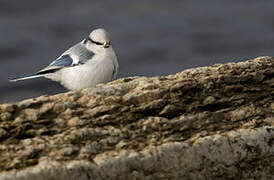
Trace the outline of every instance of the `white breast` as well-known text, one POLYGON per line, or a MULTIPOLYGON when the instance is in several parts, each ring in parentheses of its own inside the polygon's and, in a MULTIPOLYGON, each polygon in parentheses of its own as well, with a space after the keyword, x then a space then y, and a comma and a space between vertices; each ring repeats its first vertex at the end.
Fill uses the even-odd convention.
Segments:
POLYGON ((71 67, 64 68, 58 71, 58 79, 52 79, 58 81, 67 88, 71 90, 76 90, 85 88, 92 87, 100 83, 105 83, 111 81, 113 77, 113 73, 115 69, 115 63, 117 62, 116 57, 117 56, 112 57, 108 57, 96 55, 90 60, 86 63, 82 65, 71 67))

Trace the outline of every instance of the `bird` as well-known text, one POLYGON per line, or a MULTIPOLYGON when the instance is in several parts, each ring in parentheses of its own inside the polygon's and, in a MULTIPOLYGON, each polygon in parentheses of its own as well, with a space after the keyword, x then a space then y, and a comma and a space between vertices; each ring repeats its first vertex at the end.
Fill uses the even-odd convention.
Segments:
POLYGON ((13 79, 9 80, 13 82, 41 77, 47 78, 54 81, 58 82, 65 87, 70 90, 78 90, 94 86, 101 83, 105 83, 114 80, 116 77, 118 72, 119 66, 115 52, 113 48, 108 34, 106 30, 101 28, 92 30, 88 37, 84 39, 80 42, 71 47, 63 53, 56 59, 49 64, 48 66, 33 74, 30 74, 13 79))

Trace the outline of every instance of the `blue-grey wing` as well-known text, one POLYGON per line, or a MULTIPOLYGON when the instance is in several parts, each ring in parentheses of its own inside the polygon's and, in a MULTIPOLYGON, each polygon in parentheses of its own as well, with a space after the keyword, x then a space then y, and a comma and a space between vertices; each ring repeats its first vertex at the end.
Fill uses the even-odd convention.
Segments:
POLYGON ((80 51, 80 52, 78 57, 79 61, 78 63, 80 64, 84 64, 88 61, 92 59, 95 54, 93 52, 89 51, 84 48, 80 51))
POLYGON ((79 65, 84 64, 88 61, 92 59, 92 58, 95 54, 92 52, 86 49, 86 47, 80 42, 69 49, 63 53, 63 55, 54 61, 47 67, 39 71, 37 74, 42 74, 51 73, 56 71, 60 69, 65 67, 69 67, 79 65), (74 58, 70 57, 73 55, 74 58))
POLYGON ((73 59, 68 55, 64 55, 62 56, 51 63, 49 66, 54 66, 61 67, 72 66, 73 62, 73 59))
POLYGON ((53 61, 50 65, 43 69, 38 72, 37 74, 43 74, 52 73, 62 68, 67 67, 73 66, 73 59, 69 56, 71 55, 62 55, 61 57, 53 61))
POLYGON ((73 63, 74 64, 76 65, 80 64, 84 64, 88 61, 92 59, 92 58, 95 54, 87 49, 83 44, 81 41, 80 43, 79 43, 72 47, 64 53, 70 54, 74 54, 73 55, 78 58, 75 58, 73 63))

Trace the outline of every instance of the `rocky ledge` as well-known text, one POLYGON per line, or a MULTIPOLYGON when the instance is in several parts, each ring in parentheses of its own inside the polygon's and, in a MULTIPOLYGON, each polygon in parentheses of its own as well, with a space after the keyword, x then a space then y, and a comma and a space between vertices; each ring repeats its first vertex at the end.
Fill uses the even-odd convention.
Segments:
POLYGON ((174 75, 154 77, 136 77, 120 79, 110 83, 83 90, 50 96, 45 96, 14 103, 0 105, 0 180, 49 180, 76 179, 80 180, 97 179, 243 179, 274 179, 274 101, 274 58, 268 57, 260 57, 255 59, 239 63, 217 64, 210 67, 204 67, 186 70, 174 75))

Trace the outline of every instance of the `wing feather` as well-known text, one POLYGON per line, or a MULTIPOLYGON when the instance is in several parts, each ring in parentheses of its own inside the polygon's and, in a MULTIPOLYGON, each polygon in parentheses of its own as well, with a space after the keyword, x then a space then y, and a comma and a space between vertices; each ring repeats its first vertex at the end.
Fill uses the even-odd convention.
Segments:
POLYGON ((42 74, 52 73, 60 69, 65 67, 69 67, 73 65, 73 59, 69 56, 71 55, 64 55, 62 56, 51 63, 50 65, 36 73, 39 74, 39 75, 42 74))

